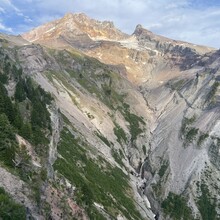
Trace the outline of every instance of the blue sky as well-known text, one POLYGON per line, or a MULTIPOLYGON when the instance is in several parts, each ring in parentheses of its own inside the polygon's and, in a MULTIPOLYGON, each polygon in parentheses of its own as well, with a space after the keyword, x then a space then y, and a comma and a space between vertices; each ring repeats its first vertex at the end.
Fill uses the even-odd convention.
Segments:
POLYGON ((134 31, 136 24, 141 24, 146 28, 158 34, 175 39, 180 40, 188 41, 193 43, 206 45, 220 48, 220 1, 214 0, 129 0, 112 0, 110 1, 102 0, 25 0, 0 0, 0 32, 4 32, 12 34, 17 34, 25 32, 44 23, 61 17, 68 12, 83 12, 93 18, 101 20, 110 20, 114 22, 117 27, 127 33, 131 33, 134 31))

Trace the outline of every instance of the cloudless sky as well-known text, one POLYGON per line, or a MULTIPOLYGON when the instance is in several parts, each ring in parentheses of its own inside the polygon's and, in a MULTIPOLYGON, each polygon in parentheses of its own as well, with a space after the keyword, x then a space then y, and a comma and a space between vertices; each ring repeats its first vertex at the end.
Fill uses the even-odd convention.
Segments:
POLYGON ((134 30, 136 25, 140 24, 151 31, 164 36, 179 40, 188 41, 197 44, 201 44, 220 48, 220 0, 113 0, 109 1, 105 0, 24 0, 0 0, 0 32, 4 32, 12 34, 19 34, 27 31, 46 22, 62 17, 66 12, 83 12, 92 18, 100 20, 110 20, 114 22, 116 27, 127 33, 131 34, 134 30))

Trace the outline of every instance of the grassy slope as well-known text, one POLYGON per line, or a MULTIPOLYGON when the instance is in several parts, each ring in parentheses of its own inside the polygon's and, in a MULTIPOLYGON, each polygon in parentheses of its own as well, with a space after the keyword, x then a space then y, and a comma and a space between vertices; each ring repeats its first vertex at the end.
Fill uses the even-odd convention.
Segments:
POLYGON ((136 208, 130 194, 131 190, 128 183, 128 177, 119 168, 113 167, 106 161, 100 157, 98 160, 91 159, 87 154, 89 146, 87 146, 75 138, 73 136, 67 129, 63 129, 61 136, 61 140, 58 147, 58 152, 63 158, 59 158, 54 165, 55 170, 57 170, 74 184, 77 188, 76 199, 78 203, 84 206, 91 219, 102 219, 102 218, 95 208, 94 203, 95 202, 103 205, 106 212, 114 218, 120 213, 121 213, 129 219, 142 219, 136 208))

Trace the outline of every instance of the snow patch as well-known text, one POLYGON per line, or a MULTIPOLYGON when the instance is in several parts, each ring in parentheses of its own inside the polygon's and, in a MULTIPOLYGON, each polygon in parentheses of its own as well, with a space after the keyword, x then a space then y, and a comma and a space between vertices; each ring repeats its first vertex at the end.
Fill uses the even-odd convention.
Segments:
POLYGON ((52 27, 52 28, 46 31, 45 33, 48 33, 53 31, 54 29, 55 31, 55 27, 52 27))

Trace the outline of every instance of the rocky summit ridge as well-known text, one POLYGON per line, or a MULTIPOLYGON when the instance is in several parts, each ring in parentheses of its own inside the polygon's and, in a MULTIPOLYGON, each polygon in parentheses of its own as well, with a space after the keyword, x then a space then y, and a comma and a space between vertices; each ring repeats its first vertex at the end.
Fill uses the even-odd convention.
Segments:
POLYGON ((128 76, 128 78, 134 82, 138 83, 145 80, 142 75, 143 71, 151 72, 154 67, 154 63, 158 63, 161 60, 163 64, 168 60, 169 64, 173 66, 171 67, 182 66, 182 68, 187 68, 201 56, 201 55, 214 50, 214 48, 207 47, 169 39, 155 34, 145 29, 139 24, 132 35, 125 34, 115 28, 112 22, 105 21, 101 22, 90 18, 84 14, 81 13, 77 14, 68 13, 62 18, 36 28, 29 32, 22 35, 22 37, 30 42, 39 43, 46 46, 63 49, 75 48, 90 56, 92 56, 107 64, 118 65, 121 67, 121 71, 128 76), (142 62, 141 60, 144 60, 148 62, 142 62), (121 57, 120 54, 124 54, 121 57))
MULTIPOLYGON (((0 194, 4 200, 2 204, 10 204, 17 211, 10 214, 16 219, 106 219, 129 220, 150 219, 168 220, 191 219, 214 220, 220 219, 220 150, 220 51, 212 48, 169 39, 155 34, 138 25, 132 35, 124 34, 110 22, 101 22, 90 18, 84 14, 73 14, 69 13, 62 18, 36 28, 20 36, 0 35, 0 140, 2 145, 0 159, 0 179, 0 194)), ((0 218, 3 213, 0 206, 0 218)))
POLYGON ((89 17, 82 13, 75 14, 67 13, 64 17, 53 22, 48 23, 44 25, 34 29, 26 34, 23 34, 23 38, 27 39, 31 42, 35 42, 48 43, 52 40, 60 40, 60 44, 62 41, 67 41, 68 44, 68 39, 76 48, 78 41, 79 47, 83 45, 79 45, 83 43, 86 44, 84 46, 91 44, 92 39, 96 39, 117 40, 123 39, 127 37, 127 34, 122 33, 121 31, 115 28, 113 22, 105 21, 101 22, 94 19, 90 19, 89 17))

